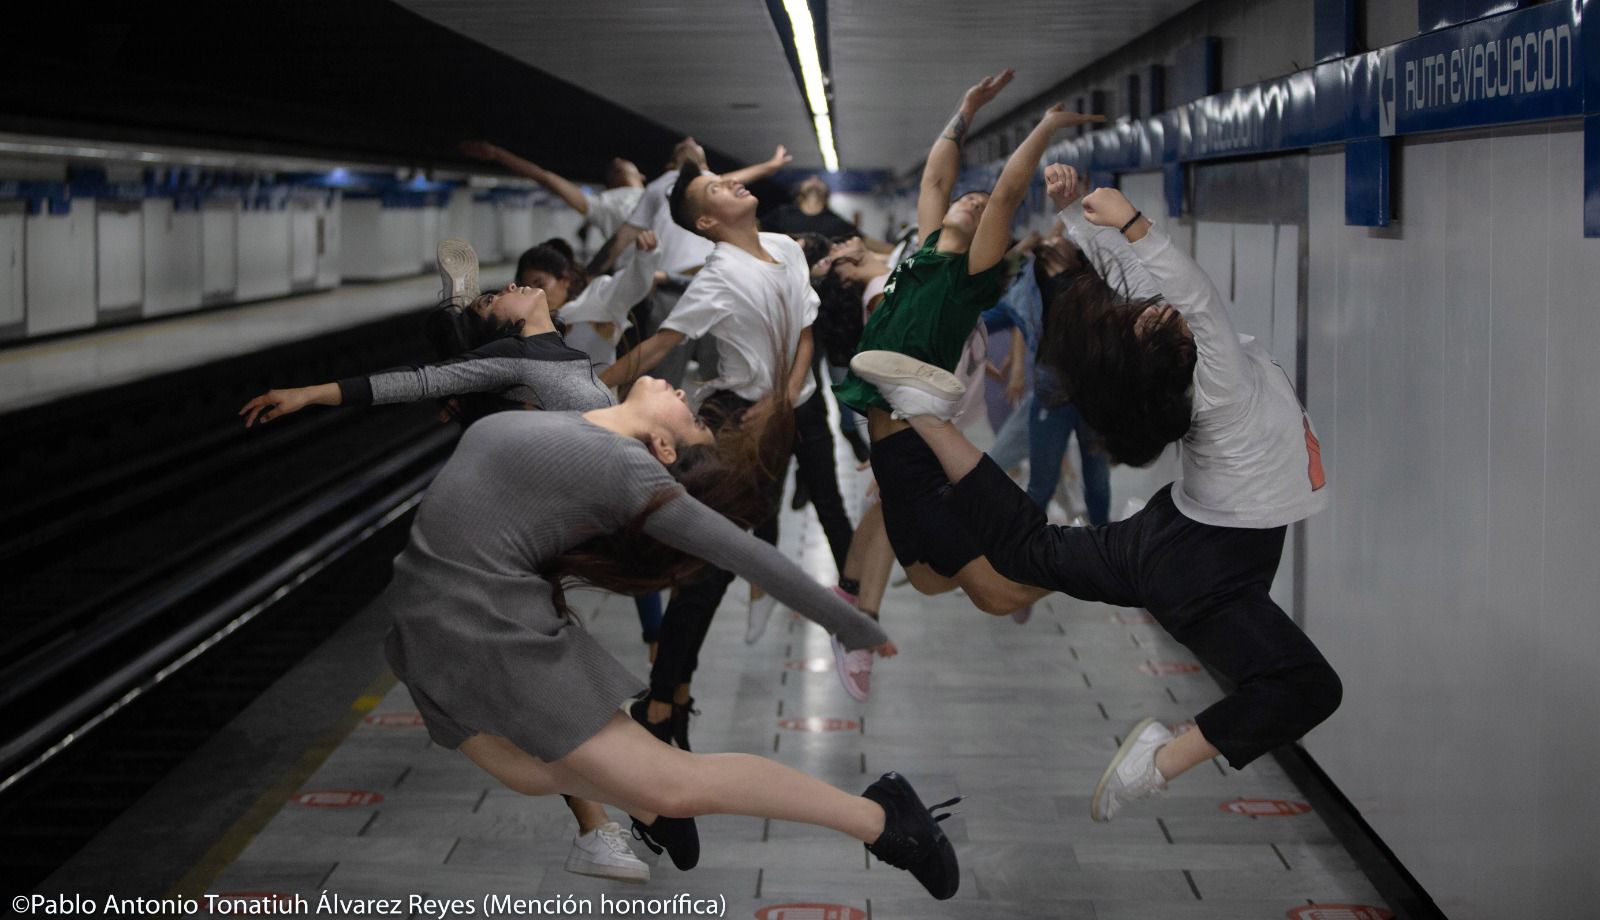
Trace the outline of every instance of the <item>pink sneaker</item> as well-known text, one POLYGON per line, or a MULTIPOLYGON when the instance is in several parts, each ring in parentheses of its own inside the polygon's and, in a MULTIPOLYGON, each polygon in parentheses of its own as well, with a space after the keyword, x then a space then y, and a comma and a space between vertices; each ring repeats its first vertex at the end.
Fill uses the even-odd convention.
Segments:
POLYGON ((871 673, 873 662, 873 653, 869 650, 846 651, 836 636, 831 638, 837 672, 843 686, 852 699, 863 703, 867 701, 870 693, 871 673))
POLYGON ((854 608, 858 606, 858 596, 850 593, 837 584, 830 588, 834 594, 850 606, 854 608))

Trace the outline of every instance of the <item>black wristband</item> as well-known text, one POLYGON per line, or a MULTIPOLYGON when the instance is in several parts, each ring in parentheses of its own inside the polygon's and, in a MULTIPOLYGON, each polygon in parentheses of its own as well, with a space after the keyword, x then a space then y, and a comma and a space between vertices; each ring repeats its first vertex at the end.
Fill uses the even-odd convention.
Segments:
POLYGON ((1123 226, 1119 232, 1124 234, 1143 216, 1141 211, 1136 211, 1135 215, 1123 226))

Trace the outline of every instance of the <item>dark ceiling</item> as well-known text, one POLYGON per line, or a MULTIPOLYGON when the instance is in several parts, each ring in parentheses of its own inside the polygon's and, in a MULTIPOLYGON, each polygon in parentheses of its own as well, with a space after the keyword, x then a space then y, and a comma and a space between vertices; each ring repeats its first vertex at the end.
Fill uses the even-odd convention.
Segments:
MULTIPOLYGON (((486 169, 455 150, 461 139, 484 137, 577 180, 597 180, 610 156, 633 158, 648 175, 657 171, 678 135, 669 129, 562 80, 501 54, 384 0, 259 0, 253 3, 37 4, 7 17, 15 27, 0 55, 0 131, 364 160, 429 167, 486 169)), ((738 165, 711 150, 713 169, 738 165)))

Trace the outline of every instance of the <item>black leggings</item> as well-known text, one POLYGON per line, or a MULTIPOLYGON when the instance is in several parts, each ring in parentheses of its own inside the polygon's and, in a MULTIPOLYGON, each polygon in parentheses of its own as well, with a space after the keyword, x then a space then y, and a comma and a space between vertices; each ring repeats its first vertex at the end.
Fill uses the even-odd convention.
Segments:
POLYGON ((1341 681, 1312 642, 1268 595, 1281 555, 1286 528, 1253 529, 1212 526, 1189 519, 1173 505, 1170 485, 1158 491, 1142 511, 1127 520, 1095 528, 1051 526, 1041 511, 987 455, 976 469, 953 487, 949 501, 999 573, 1015 581, 1062 592, 1083 600, 1147 609, 1161 626, 1205 664, 1233 684, 1233 692, 1195 717, 1204 736, 1238 769, 1277 747, 1301 737, 1336 711, 1342 697, 1341 681))
MULTIPOLYGON (((711 567, 702 579, 680 587, 667 607, 661 625, 657 658, 651 669, 651 699, 670 703, 678 685, 689 683, 698 666, 698 657, 718 605, 735 577, 731 572, 711 567)), ((795 410, 796 430, 793 454, 798 464, 798 474, 806 484, 841 573, 853 534, 837 481, 832 434, 827 423, 826 403, 820 389, 795 410)), ((701 415, 713 428, 751 403, 725 390, 712 394, 702 406, 701 415)), ((769 517, 751 531, 755 536, 775 546, 778 538, 778 517, 782 488, 787 472, 786 467, 774 481, 769 517)))

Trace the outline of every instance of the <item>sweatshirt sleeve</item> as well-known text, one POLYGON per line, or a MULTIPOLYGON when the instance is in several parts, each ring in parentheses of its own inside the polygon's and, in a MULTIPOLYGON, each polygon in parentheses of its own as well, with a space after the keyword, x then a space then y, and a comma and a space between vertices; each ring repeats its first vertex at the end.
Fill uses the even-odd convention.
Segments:
POLYGON ((1132 299, 1140 300, 1163 296, 1162 289, 1123 235, 1115 228, 1097 226, 1087 220, 1079 203, 1060 212, 1058 217, 1067 229, 1070 239, 1083 253, 1086 260, 1113 289, 1126 292, 1132 299))
POLYGON ((648 252, 635 252, 622 268, 614 274, 595 278, 581 295, 558 311, 559 319, 568 324, 581 322, 596 323, 626 324, 628 311, 648 294, 652 285, 654 273, 661 263, 660 249, 648 252))
POLYGON ((667 502, 647 519, 643 530, 651 537, 742 577, 836 636, 847 649, 856 650, 874 647, 888 641, 888 636, 875 621, 851 607, 809 577, 775 547, 745 531, 685 493, 667 502))
POLYGON ((345 400, 354 404, 382 405, 479 392, 495 392, 530 383, 528 376, 531 362, 522 354, 520 344, 515 337, 506 337, 489 343, 483 347, 435 364, 396 368, 348 381, 339 381, 345 400), (366 402, 356 402, 364 395, 366 402))
POLYGON ((1174 246, 1161 228, 1153 225, 1145 236, 1130 247, 1149 272, 1170 305, 1182 313, 1194 338, 1197 354, 1195 377, 1197 396, 1211 406, 1223 405, 1249 396, 1254 387, 1249 362, 1227 314, 1225 302, 1209 277, 1193 260, 1174 246))

